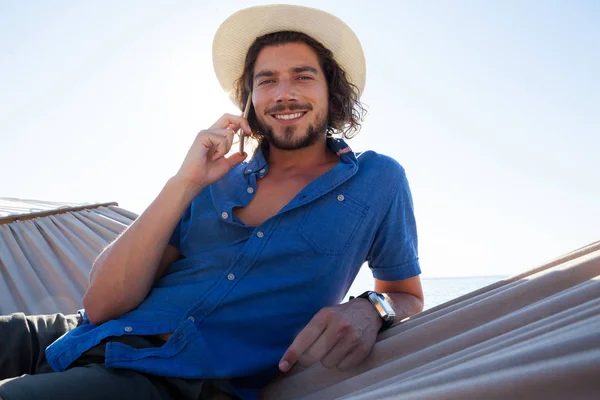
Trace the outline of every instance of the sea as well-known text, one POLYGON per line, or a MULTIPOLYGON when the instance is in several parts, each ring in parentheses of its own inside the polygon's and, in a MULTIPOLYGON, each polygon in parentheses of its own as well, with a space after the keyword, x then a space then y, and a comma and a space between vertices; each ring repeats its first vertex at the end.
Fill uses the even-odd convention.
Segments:
MULTIPOLYGON (((471 276, 469 277, 421 277, 421 279, 424 295, 424 310, 428 309, 456 298, 509 277, 507 276, 471 276)), ((374 290, 374 282, 371 272, 367 267, 363 267, 351 287, 345 300, 350 296, 356 296, 368 290, 374 290)))

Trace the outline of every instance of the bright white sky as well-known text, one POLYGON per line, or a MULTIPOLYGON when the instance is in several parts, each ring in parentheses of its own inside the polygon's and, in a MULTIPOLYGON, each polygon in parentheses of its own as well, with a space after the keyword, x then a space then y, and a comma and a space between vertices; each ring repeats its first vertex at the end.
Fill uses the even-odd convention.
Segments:
MULTIPOLYGON (((600 140, 600 1, 576 1, 327 1, 293 2, 326 10, 346 21, 362 41, 367 58, 368 74, 364 98, 370 110, 361 134, 350 142, 355 150, 373 149, 396 158, 407 170, 415 202, 423 276, 511 275, 529 268, 600 238, 600 187, 598 183, 600 140)), ((0 1, 0 169, 3 175, 0 196, 68 202, 116 202, 140 214, 177 170, 196 133, 212 124, 224 112, 237 112, 222 92, 214 76, 211 59, 211 40, 219 24, 232 12, 250 5, 267 4, 259 1, 126 1, 78 2, 57 0, 50 2, 0 1)))

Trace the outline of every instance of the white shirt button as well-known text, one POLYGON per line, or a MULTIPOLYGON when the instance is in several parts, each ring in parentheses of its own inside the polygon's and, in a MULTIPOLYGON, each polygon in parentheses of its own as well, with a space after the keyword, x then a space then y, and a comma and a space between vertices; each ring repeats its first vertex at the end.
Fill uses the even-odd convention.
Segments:
POLYGON ((248 187, 247 190, 248 193, 251 194, 255 191, 254 190, 252 187, 248 187))
POLYGON ((256 235, 258 236, 256 237, 262 238, 264 237, 264 233, 262 231, 258 231, 256 235))
POLYGON ((129 333, 133 331, 133 328, 130 326, 126 326, 125 328, 124 326, 124 331, 129 333))
POLYGON ((250 173, 254 170, 251 169, 246 170, 247 173, 250 173))
POLYGON ((189 316, 191 317, 188 317, 188 320, 193 323, 194 321, 195 323, 195 318, 193 316, 189 316))
POLYGON ((344 196, 340 194, 340 195, 337 196, 337 200, 341 202, 344 201, 345 197, 344 196))
POLYGON ((229 216, 227 212, 223 212, 221 215, 222 219, 226 220, 226 218, 227 220, 229 216))
POLYGON ((262 175, 263 174, 266 172, 266 168, 265 170, 264 168, 259 171, 262 175))
POLYGON ((235 274, 231 273, 229 275, 228 273, 227 279, 231 281, 233 281, 235 278, 235 274))

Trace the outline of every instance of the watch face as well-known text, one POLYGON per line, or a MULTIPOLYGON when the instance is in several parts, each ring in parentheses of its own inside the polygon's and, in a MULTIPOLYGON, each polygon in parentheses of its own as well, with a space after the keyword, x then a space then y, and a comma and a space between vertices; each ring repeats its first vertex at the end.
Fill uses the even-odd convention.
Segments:
POLYGON ((383 302, 383 307, 385 311, 388 315, 394 315, 395 317, 395 312, 389 303, 385 300, 383 302))
POLYGON ((374 292, 369 294, 369 299, 375 307, 382 318, 395 317, 395 313, 393 309, 389 303, 384 296, 374 292))

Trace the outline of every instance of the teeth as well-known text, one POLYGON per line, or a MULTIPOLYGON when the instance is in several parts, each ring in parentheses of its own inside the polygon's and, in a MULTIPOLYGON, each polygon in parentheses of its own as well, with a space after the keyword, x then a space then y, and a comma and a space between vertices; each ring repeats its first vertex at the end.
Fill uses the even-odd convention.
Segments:
POLYGON ((298 118, 304 114, 302 113, 293 113, 295 114, 279 115, 274 115, 275 118, 282 120, 288 120, 298 118))

